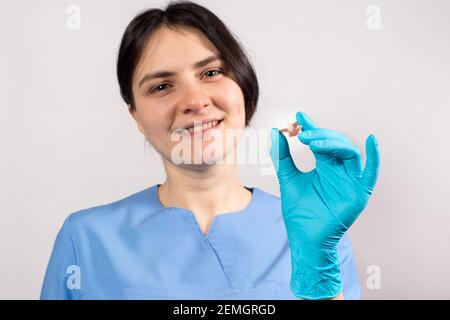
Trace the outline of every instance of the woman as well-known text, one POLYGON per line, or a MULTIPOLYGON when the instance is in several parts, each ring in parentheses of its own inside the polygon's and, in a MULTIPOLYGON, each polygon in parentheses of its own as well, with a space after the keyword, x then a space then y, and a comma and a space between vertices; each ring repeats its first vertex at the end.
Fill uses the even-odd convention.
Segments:
POLYGON ((379 159, 377 145, 373 135, 366 140, 367 164, 363 172, 359 150, 343 135, 334 131, 319 128, 302 112, 297 113, 297 120, 304 130, 298 137, 302 143, 309 145, 316 158, 316 169, 306 173, 298 171, 292 160, 286 139, 277 129, 272 129, 271 157, 280 183, 281 199, 258 189, 243 186, 238 176, 235 154, 237 139, 226 139, 226 131, 238 132, 248 126, 256 108, 258 97, 257 79, 252 67, 242 49, 223 23, 210 10, 190 2, 170 3, 165 10, 153 9, 140 14, 127 26, 120 48, 117 70, 121 93, 139 130, 161 155, 167 176, 166 181, 112 203, 87 209, 71 214, 65 221, 57 237, 47 270, 41 294, 42 299, 312 299, 354 299, 359 297, 360 291, 350 243, 345 233, 366 205, 376 183, 379 159), (204 153, 211 145, 214 152, 204 153))

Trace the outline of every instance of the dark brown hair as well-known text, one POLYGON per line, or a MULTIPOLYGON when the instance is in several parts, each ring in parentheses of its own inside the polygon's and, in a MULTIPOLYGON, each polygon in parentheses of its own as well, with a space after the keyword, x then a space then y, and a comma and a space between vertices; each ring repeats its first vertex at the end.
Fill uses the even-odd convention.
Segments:
POLYGON ((147 10, 137 15, 127 27, 122 39, 118 56, 117 67, 117 74, 121 95, 124 100, 130 107, 130 111, 135 111, 136 107, 132 90, 132 83, 133 75, 146 45, 154 32, 163 26, 176 28, 189 27, 201 31, 218 50, 227 68, 234 76, 243 93, 245 104, 245 125, 248 126, 256 109, 259 93, 258 81, 254 70, 238 40, 231 33, 225 25, 214 13, 202 6, 189 1, 175 1, 168 4, 164 10, 158 9, 147 10))

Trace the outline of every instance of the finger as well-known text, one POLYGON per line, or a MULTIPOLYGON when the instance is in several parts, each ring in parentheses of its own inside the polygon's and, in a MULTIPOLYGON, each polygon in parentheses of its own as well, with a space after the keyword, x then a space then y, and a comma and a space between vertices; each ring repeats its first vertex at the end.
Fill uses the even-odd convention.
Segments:
POLYGON ((336 131, 328 129, 322 128, 317 128, 319 129, 307 130, 302 132, 297 136, 301 142, 305 144, 309 144, 311 141, 321 139, 330 139, 339 140, 345 142, 350 143, 349 139, 344 135, 336 131))
POLYGON ((359 149, 356 150, 358 150, 357 154, 354 158, 348 159, 344 159, 344 165, 348 174, 351 176, 355 177, 360 178, 362 177, 363 169, 361 153, 360 153, 359 149))
POLYGON ((380 157, 378 144, 376 139, 374 135, 369 135, 366 141, 366 163, 362 177, 362 182, 368 189, 371 195, 376 184, 378 177, 380 162, 380 157))
POLYGON ((311 118, 304 113, 302 112, 297 112, 296 117, 297 122, 302 126, 302 130, 309 130, 316 129, 317 127, 311 118))
POLYGON ((317 160, 321 160, 333 158, 342 160, 348 174, 355 177, 362 177, 362 167, 361 154, 358 148, 352 144, 347 142, 340 141, 340 140, 325 139, 323 140, 316 140, 312 141, 309 145, 311 150, 314 154, 317 160))
POLYGON ((322 139, 311 141, 309 145, 312 152, 319 154, 328 155, 334 158, 338 158, 344 160, 349 160, 361 154, 357 147, 350 143, 338 140, 328 139, 322 139))
MULTIPOLYGON (((343 143, 342 146, 344 148, 347 146, 354 151, 357 155, 349 158, 344 158, 347 156, 337 153, 335 157, 343 159, 343 162, 348 174, 356 177, 361 178, 363 169, 361 157, 359 149, 352 145, 349 139, 344 135, 336 131, 328 129, 322 128, 317 129, 305 131, 298 135, 298 137, 301 142, 309 145, 312 141, 319 140, 326 140, 324 139, 340 141, 343 143)), ((324 156, 317 156, 316 159, 318 160, 322 160, 324 156)))
POLYGON ((286 137, 277 130, 279 129, 273 128, 271 132, 271 140, 270 155, 276 172, 279 179, 280 183, 284 181, 288 177, 297 172, 299 172, 291 156, 288 143, 286 137))

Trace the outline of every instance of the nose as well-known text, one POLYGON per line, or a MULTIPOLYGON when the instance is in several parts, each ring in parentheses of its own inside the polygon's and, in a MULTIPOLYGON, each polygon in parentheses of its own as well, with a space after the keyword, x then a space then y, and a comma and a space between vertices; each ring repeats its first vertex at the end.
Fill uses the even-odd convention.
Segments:
POLYGON ((200 111, 211 104, 211 100, 207 94, 199 88, 195 87, 190 88, 185 90, 185 91, 182 95, 181 99, 179 101, 179 108, 181 112, 186 114, 191 113, 196 113, 200 111))

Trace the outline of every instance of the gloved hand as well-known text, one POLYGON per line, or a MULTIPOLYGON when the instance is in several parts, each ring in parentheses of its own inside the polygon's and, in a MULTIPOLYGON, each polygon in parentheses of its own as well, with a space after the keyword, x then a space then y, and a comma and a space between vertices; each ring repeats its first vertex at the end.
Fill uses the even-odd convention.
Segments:
POLYGON ((366 141, 366 164, 363 171, 360 151, 343 135, 335 131, 317 127, 309 117, 300 111, 295 115, 303 131, 297 136, 301 142, 309 146, 316 159, 316 168, 308 172, 302 172, 296 167, 290 154, 288 143, 285 136, 275 128, 271 132, 272 141, 270 155, 279 180, 283 218, 286 227, 291 254, 292 268, 290 287, 296 297, 307 299, 324 299, 336 297, 341 293, 343 288, 337 251, 338 242, 364 209, 374 189, 377 180, 379 168, 379 156, 378 145, 374 136, 370 135, 366 141))

